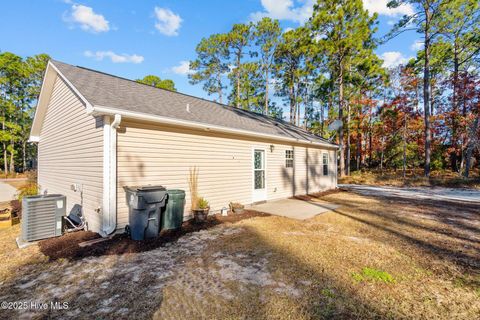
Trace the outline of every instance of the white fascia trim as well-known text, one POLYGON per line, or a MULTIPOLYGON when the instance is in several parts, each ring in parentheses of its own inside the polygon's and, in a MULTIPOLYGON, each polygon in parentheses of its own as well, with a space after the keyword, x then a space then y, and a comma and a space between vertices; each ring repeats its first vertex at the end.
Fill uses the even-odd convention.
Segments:
MULTIPOLYGON (((54 69, 53 68, 50 62, 48 62, 43 76, 41 88, 37 102, 30 132, 30 141, 33 136, 41 135, 40 134, 41 125, 37 122, 41 121, 38 119, 39 115, 43 110, 39 109, 45 109, 48 102, 44 102, 45 96, 45 91, 47 87, 47 82, 48 80, 51 86, 51 90, 50 95, 53 90, 54 83, 54 79, 49 78, 50 68, 54 69)), ((45 113, 43 111, 43 117, 44 117, 45 113)), ((51 71, 56 73, 56 70, 51 71)), ((55 73, 54 77, 58 76, 55 73)), ((43 118, 42 120, 43 123, 43 118)))
POLYGON ((77 96, 85 103, 87 109, 87 113, 90 109, 94 108, 92 106, 87 100, 76 88, 59 70, 54 64, 49 61, 49 66, 51 66, 64 81, 65 81, 72 91, 74 91, 77 96))
POLYGON ((42 124, 38 121, 43 122, 46 113, 46 109, 49 101, 45 100, 50 98, 49 96, 45 96, 45 90, 47 90, 47 85, 51 87, 50 96, 53 91, 53 87, 57 76, 61 78, 67 85, 80 99, 86 106, 87 112, 91 111, 93 107, 86 99, 73 85, 60 71, 50 60, 47 64, 42 82, 42 84, 35 111, 34 119, 32 125, 30 133, 30 141, 34 141, 34 136, 39 136, 42 124), (50 75, 51 71, 55 73, 54 75, 50 75))
POLYGON ((89 114, 96 115, 113 115, 118 114, 124 117, 133 119, 156 122, 169 125, 181 126, 181 127, 202 129, 208 131, 212 131, 228 133, 254 137, 258 137, 275 140, 292 142, 323 147, 333 149, 338 149, 338 146, 334 145, 315 142, 301 139, 282 137, 275 135, 260 133, 239 129, 230 128, 226 127, 201 123, 192 121, 182 120, 162 116, 152 115, 142 113, 123 110, 98 105, 94 105, 89 114))
POLYGON ((117 145, 117 134, 116 129, 120 123, 121 119, 121 116, 115 115, 113 123, 111 118, 108 114, 103 117, 103 195, 102 218, 102 223, 100 233, 101 236, 106 237, 115 232, 117 223, 117 203, 116 199, 117 171, 116 165, 117 163, 116 157, 117 145))

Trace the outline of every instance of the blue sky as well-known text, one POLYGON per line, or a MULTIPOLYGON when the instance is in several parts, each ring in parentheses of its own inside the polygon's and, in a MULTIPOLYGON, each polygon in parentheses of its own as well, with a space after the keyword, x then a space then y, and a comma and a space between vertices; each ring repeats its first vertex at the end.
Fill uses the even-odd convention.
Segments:
MULTIPOLYGON (((247 22, 263 16, 268 16, 279 19, 283 29, 300 26, 311 13, 313 0, 244 0, 240 1, 216 0, 208 1, 188 0, 151 0, 136 1, 128 0, 95 1, 43 0, 29 1, 4 1, 0 15, 0 51, 9 51, 22 56, 46 53, 58 60, 133 79, 149 74, 153 74, 174 80, 179 91, 211 99, 216 97, 207 97, 199 85, 193 86, 188 83, 186 61, 195 58, 195 47, 202 37, 206 37, 213 33, 227 32, 234 23, 247 22)), ((400 36, 377 49, 377 53, 385 59, 385 63, 390 66, 400 63, 415 55, 416 49, 414 44, 421 37, 413 31, 400 36)), ((403 14, 412 12, 413 9, 407 6, 394 10, 386 9, 387 0, 363 0, 367 9, 379 13, 379 36, 387 32, 391 27, 403 14)))

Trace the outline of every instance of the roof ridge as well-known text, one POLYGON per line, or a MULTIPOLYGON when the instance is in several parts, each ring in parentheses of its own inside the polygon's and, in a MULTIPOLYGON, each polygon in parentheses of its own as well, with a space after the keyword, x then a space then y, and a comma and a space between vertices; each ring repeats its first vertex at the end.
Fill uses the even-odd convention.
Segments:
MULTIPOLYGON (((202 100, 213 103, 217 104, 223 107, 233 108, 236 110, 242 110, 246 112, 264 116, 263 114, 259 113, 249 110, 237 108, 233 106, 218 102, 218 101, 208 99, 196 96, 182 92, 169 90, 167 89, 157 87, 143 83, 127 78, 101 71, 81 66, 69 64, 58 60, 50 59, 53 63, 57 62, 74 67, 97 73, 127 81, 132 82, 136 84, 145 86, 165 91, 169 93, 178 94, 189 97, 202 100)), ((274 119, 284 121, 281 119, 272 118, 274 119)))
POLYGON ((209 103, 213 103, 218 105, 231 111, 237 112, 239 111, 259 117, 263 118, 264 121, 267 121, 276 126, 282 125, 292 128, 290 129, 301 131, 297 133, 302 133, 314 136, 328 143, 332 143, 326 139, 314 133, 308 131, 303 128, 286 121, 282 119, 271 117, 264 114, 241 108, 239 108, 212 100, 177 91, 167 90, 169 89, 160 88, 123 77, 105 72, 81 66, 75 65, 52 59, 49 60, 54 64, 57 63, 66 65, 72 67, 81 69, 103 75, 118 79, 123 80, 142 86, 146 86, 150 88, 161 90, 169 94, 176 94, 187 97, 204 101, 209 103))

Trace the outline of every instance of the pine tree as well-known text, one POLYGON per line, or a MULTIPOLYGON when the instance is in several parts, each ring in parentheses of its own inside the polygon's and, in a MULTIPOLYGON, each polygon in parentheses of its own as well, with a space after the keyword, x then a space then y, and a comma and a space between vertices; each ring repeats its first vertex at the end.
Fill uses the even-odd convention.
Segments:
POLYGON ((210 95, 215 93, 218 94, 218 101, 223 104, 223 91, 226 87, 223 81, 224 75, 229 71, 228 60, 229 55, 228 44, 228 36, 224 34, 214 34, 207 38, 203 38, 196 47, 197 59, 190 62, 190 69, 194 72, 188 76, 191 84, 203 83, 203 89, 210 95))
POLYGON ((259 47, 260 64, 264 79, 265 89, 264 114, 269 114, 269 88, 270 74, 274 65, 274 54, 280 39, 281 31, 278 20, 273 20, 267 17, 265 17, 256 23, 254 27, 254 37, 255 45, 259 47))
MULTIPOLYGON (((368 48, 373 48, 373 42, 372 35, 374 31, 373 26, 376 20, 376 15, 370 17, 367 11, 363 9, 363 5, 361 0, 322 0, 315 5, 313 15, 310 22, 311 27, 314 37, 319 39, 318 44, 321 48, 330 74, 335 83, 338 97, 338 119, 344 123, 345 103, 345 81, 348 76, 348 71, 351 70, 351 61, 358 53, 368 48)), ((340 166, 340 177, 347 173, 344 140, 344 135, 345 125, 339 128, 340 166)))

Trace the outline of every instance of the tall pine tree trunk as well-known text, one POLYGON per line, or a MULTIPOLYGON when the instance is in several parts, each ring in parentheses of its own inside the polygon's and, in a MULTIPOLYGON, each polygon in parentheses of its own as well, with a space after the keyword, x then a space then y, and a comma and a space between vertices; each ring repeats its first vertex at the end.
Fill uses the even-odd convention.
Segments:
POLYGON ((26 154, 27 142, 24 140, 22 143, 22 169, 24 173, 26 170, 27 165, 26 164, 26 154))
POLYGON ((265 81, 265 102, 264 109, 265 115, 268 115, 268 104, 269 96, 268 98, 269 92, 269 73, 267 69, 265 72, 266 83, 265 81))
POLYGON ((384 165, 384 148, 385 138, 382 132, 381 141, 381 149, 380 164, 380 168, 382 175, 383 173, 384 165))
POLYGON ((477 115, 472 127, 470 131, 470 137, 469 142, 467 148, 465 159, 465 169, 464 176, 468 179, 469 175, 471 165, 471 161, 472 155, 476 140, 475 136, 478 130, 479 122, 480 115, 477 115))
POLYGON ((404 121, 403 140, 403 179, 407 178, 406 177, 407 156, 407 114, 405 111, 404 117, 404 121))
POLYGON ((350 101, 347 101, 347 114, 346 129, 347 141, 346 152, 347 152, 346 159, 346 176, 350 175, 351 152, 351 145, 350 126, 350 121, 351 105, 350 101))
POLYGON ((458 55, 457 42, 455 38, 454 49, 454 63, 453 84, 452 107, 453 114, 452 121, 452 137, 451 135, 452 141, 451 146, 453 150, 450 155, 451 159, 451 167, 452 171, 458 171, 457 160, 458 162, 458 156, 457 152, 458 144, 457 145, 458 139, 457 133, 458 129, 457 119, 458 115, 457 100, 458 80, 459 64, 458 55))
POLYGON ((290 113, 290 123, 294 124, 294 114, 295 116, 294 109, 293 91, 293 85, 290 85, 289 88, 289 95, 290 113))
POLYGON ((343 177, 345 174, 345 158, 344 141, 343 143, 344 137, 343 119, 343 115, 344 91, 343 93, 344 88, 343 69, 343 64, 341 60, 340 62, 339 83, 339 112, 338 117, 341 122, 342 120, 342 125, 339 129, 339 138, 340 160, 340 177, 343 177))
POLYGON ((301 118, 301 107, 300 102, 299 104, 297 100, 296 104, 297 108, 297 126, 300 126, 301 118))
POLYGON ((308 86, 306 86, 304 100, 304 114, 303 127, 306 131, 307 129, 308 121, 307 116, 308 118, 307 112, 308 106, 307 108, 308 102, 308 86))
POLYGON ((361 148, 362 144, 362 135, 360 125, 360 121, 358 121, 357 130, 357 134, 356 153, 356 170, 359 171, 361 166, 362 156, 362 152, 361 148))
MULTIPOLYGON (((464 169, 466 160, 466 156, 468 139, 468 128, 466 127, 461 131, 463 131, 461 139, 462 139, 461 144, 461 156, 460 171, 461 173, 464 169)), ((462 118, 466 120, 467 112, 467 105, 465 97, 464 96, 462 103, 462 118)), ((462 86, 461 91, 466 89, 467 85, 466 81, 466 77, 464 77, 462 86)))
POLYGON ((221 104, 223 103, 222 94, 222 89, 221 78, 221 74, 217 74, 217 80, 218 88, 217 92, 219 97, 219 103, 221 104))
POLYGON ((237 100, 236 104, 237 108, 240 108, 240 65, 241 51, 237 56, 237 89, 236 100, 237 100))
MULTIPOLYGON (((7 147, 5 142, 3 142, 3 149, 4 167, 4 172, 6 178, 8 174, 8 168, 7 151, 7 147)), ((2 131, 5 132, 5 112, 6 111, 2 110, 2 131)))
POLYGON ((13 174, 15 171, 14 154, 14 142, 12 138, 11 143, 10 159, 9 168, 9 172, 13 174))
POLYGON ((431 17, 430 6, 425 7, 425 29, 424 33, 425 41, 424 68, 424 81, 423 85, 424 97, 424 117, 425 125, 424 129, 425 143, 425 159, 424 174, 426 177, 430 177, 431 163, 431 142, 432 138, 431 134, 430 113, 430 56, 430 21, 431 17))
MULTIPOLYGON (((320 118, 321 134, 319 135, 324 136, 324 127, 325 117, 324 113, 325 111, 325 106, 322 102, 320 109, 320 118)), ((327 107, 328 109, 328 106, 327 107)))
POLYGON ((6 143, 3 143, 3 149, 4 165, 4 172, 6 178, 8 174, 8 161, 7 148, 6 143))

